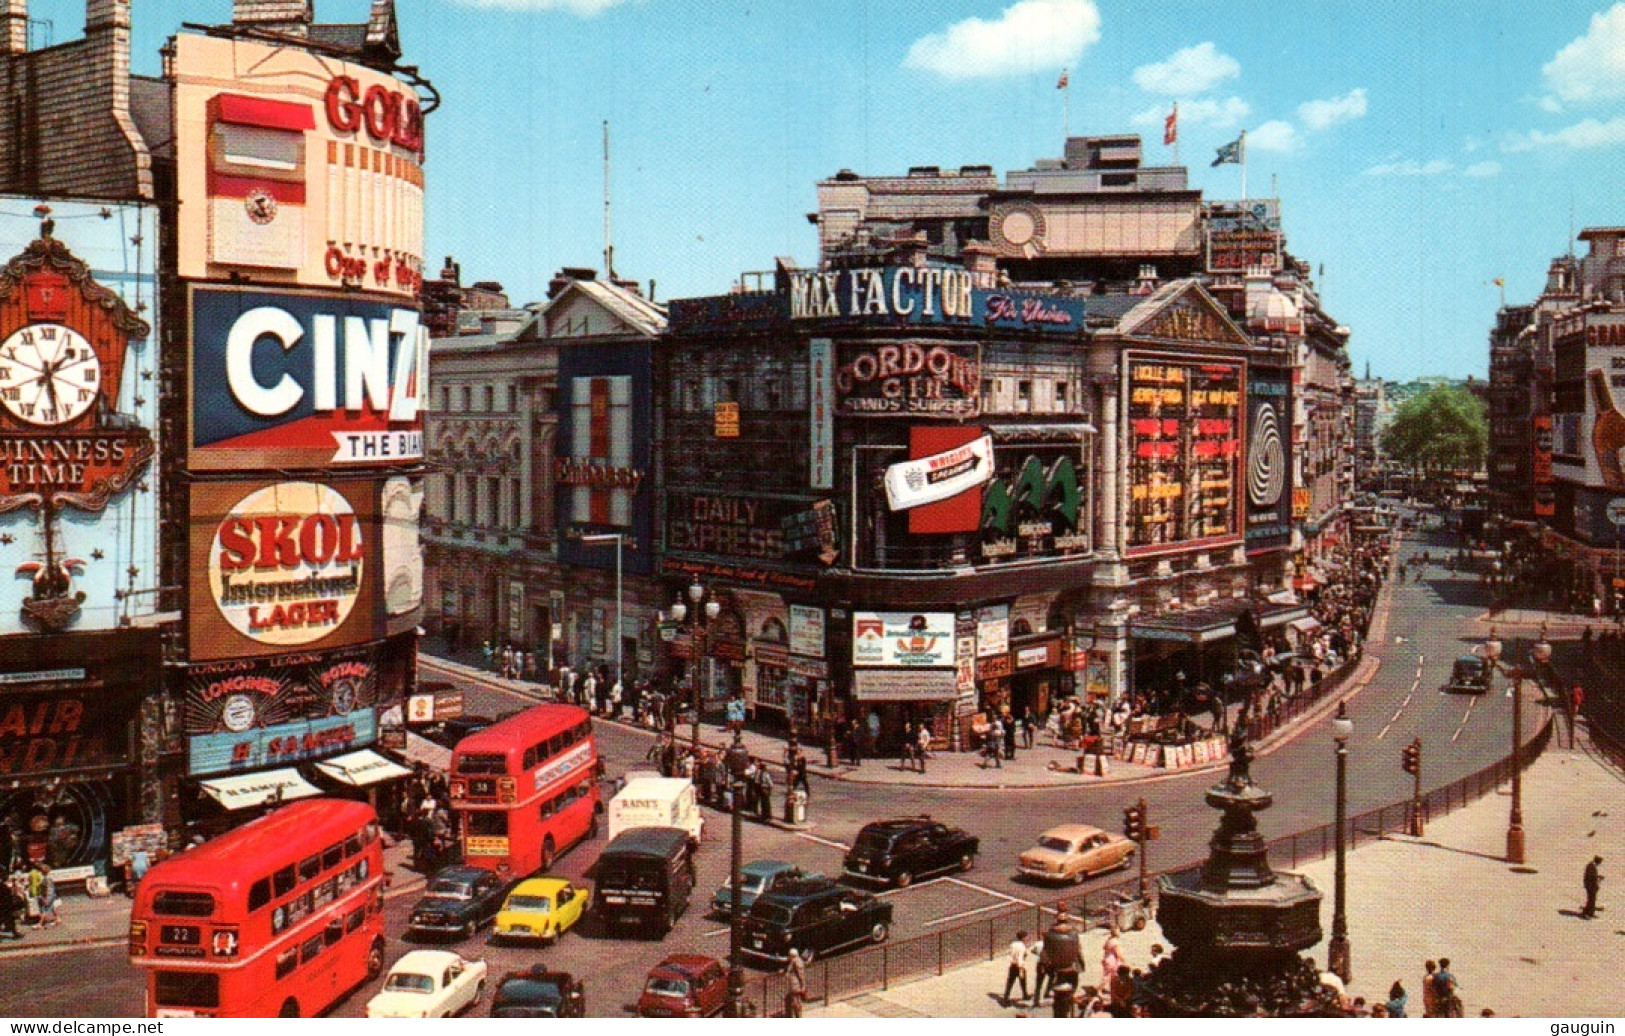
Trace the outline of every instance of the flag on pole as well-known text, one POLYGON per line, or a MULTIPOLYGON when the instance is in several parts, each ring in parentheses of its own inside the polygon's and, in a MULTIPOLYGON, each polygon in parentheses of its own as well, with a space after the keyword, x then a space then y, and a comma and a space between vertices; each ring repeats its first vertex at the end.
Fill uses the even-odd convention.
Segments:
POLYGON ((1211 164, 1214 168, 1222 164, 1245 164, 1245 130, 1238 139, 1221 146, 1216 151, 1216 157, 1211 164))
POLYGON ((1063 70, 1056 85, 1056 89, 1061 90, 1065 90, 1069 84, 1069 76, 1067 70, 1063 70))
POLYGON ((1165 120, 1164 145, 1174 145, 1177 141, 1177 120, 1178 112, 1176 102, 1172 110, 1165 120))
POLYGON ((1505 281, 1503 277, 1498 277, 1493 280, 1494 285, 1498 287, 1504 287, 1505 281))

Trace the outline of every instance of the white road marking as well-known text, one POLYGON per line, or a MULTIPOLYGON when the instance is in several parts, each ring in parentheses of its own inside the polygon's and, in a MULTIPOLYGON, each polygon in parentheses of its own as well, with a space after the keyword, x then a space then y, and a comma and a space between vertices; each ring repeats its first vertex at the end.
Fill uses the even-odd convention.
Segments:
POLYGON ((1454 744, 1463 732, 1467 724, 1470 719, 1478 699, 1476 696, 1469 700, 1469 704, 1460 724, 1452 736, 1451 740, 1454 744))
POLYGON ((989 911, 1004 908, 1007 904, 999 902, 949 916, 923 922, 921 927, 929 927, 947 923, 965 918, 989 911))
POLYGON ((1003 893, 996 890, 957 878, 950 877, 945 880, 969 889, 987 894, 1007 901, 1025 906, 1036 906, 1037 904, 1031 901, 1003 893))
POLYGON ((729 934, 731 930, 729 927, 703 933, 702 932, 702 937, 707 938, 729 934))
POLYGON ((798 832, 797 837, 819 844, 829 847, 838 849, 844 852, 849 851, 850 846, 844 843, 822 838, 812 834, 803 832, 798 832))

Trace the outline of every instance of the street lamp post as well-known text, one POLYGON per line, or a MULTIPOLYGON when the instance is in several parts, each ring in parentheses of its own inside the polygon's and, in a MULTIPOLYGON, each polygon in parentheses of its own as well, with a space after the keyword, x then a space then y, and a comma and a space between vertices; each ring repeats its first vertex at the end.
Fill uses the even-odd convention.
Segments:
POLYGON ((746 773, 750 763, 749 753, 742 741, 742 730, 735 729, 733 742, 727 751, 726 762, 732 786, 730 879, 730 945, 728 991, 728 1017, 744 1017, 744 990, 745 982, 742 964, 742 902, 741 897, 742 875, 742 823, 746 773))
POLYGON ((1338 975, 1346 985, 1351 981, 1351 949, 1348 935, 1346 913, 1346 862, 1345 829, 1347 768, 1347 746, 1354 729, 1353 721, 1347 717, 1345 700, 1340 702, 1337 714, 1332 723, 1333 738, 1336 744, 1335 848, 1334 911, 1331 936, 1328 946, 1328 970, 1338 975))
MULTIPOLYGON (((688 589, 687 593, 694 609, 694 620, 690 630, 690 680, 692 713, 691 718, 691 753, 695 765, 699 763, 700 740, 700 718, 701 700, 700 667, 704 652, 706 624, 701 621, 702 613, 706 623, 717 618, 721 609, 720 603, 714 599, 705 602, 702 610, 700 604, 707 594, 704 588, 697 580, 688 589)), ((679 599, 671 608, 672 620, 681 624, 689 613, 690 608, 679 599)))
POLYGON ((585 545, 598 545, 613 542, 616 550, 616 579, 615 584, 616 606, 615 650, 616 667, 615 679, 618 684, 623 680, 624 649, 623 640, 623 555, 624 535, 619 533, 606 533, 604 534, 582 534, 577 537, 578 542, 585 545))
MULTIPOLYGON (((1512 751, 1511 802, 1506 841, 1506 859, 1508 863, 1522 865, 1526 859, 1526 847, 1521 804, 1522 744, 1522 717, 1523 681, 1528 674, 1526 666, 1505 666, 1500 662, 1503 646, 1492 627, 1489 640, 1483 646, 1484 655, 1491 667, 1504 673, 1512 679, 1512 751)), ((1551 658, 1552 650, 1543 625, 1539 641, 1531 649, 1530 660, 1533 665, 1545 666, 1551 658)))

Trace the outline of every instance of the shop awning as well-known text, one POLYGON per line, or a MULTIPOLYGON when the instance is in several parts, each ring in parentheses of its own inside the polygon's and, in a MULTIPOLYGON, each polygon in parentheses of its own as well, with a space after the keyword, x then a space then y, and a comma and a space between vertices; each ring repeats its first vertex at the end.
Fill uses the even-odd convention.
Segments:
POLYGON ((1145 619, 1135 618, 1130 625, 1130 637, 1147 640, 1166 640, 1198 645, 1226 639, 1236 633, 1235 623, 1241 609, 1234 603, 1225 603, 1192 609, 1188 611, 1145 619))
POLYGON ((399 753, 408 763, 421 763, 433 770, 441 772, 449 772, 451 766, 452 754, 449 749, 408 730, 406 734, 406 748, 399 753))
POLYGON ((1309 634, 1321 628, 1321 623, 1313 617, 1305 617, 1294 620, 1288 624, 1289 628, 1301 634, 1309 634))
POLYGON ((1260 627, 1266 629, 1287 625, 1303 620, 1309 614, 1306 606, 1294 604, 1292 605, 1269 605, 1261 608, 1259 619, 1260 627))
POLYGON ((360 750, 316 763, 315 768, 334 780, 347 785, 359 787, 409 775, 411 770, 369 750, 360 750))
POLYGON ((202 790, 227 810, 234 810, 256 807, 275 800, 284 801, 321 795, 320 790, 306 781, 293 769, 283 769, 201 781, 202 790))

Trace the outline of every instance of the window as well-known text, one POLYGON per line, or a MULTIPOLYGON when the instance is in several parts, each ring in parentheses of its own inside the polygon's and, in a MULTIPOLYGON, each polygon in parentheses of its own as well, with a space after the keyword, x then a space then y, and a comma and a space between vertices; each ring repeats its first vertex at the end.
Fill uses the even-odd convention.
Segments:
POLYGON ((298 962, 298 948, 290 947, 277 955, 275 962, 275 977, 280 980, 294 971, 298 962))
POLYGON ((1054 393, 1055 409, 1060 410, 1066 410, 1068 401, 1068 383, 1064 380, 1060 380, 1055 383, 1054 388, 1054 393))
POLYGON ((320 954, 324 945, 323 935, 318 934, 305 942, 301 948, 300 955, 301 963, 308 963, 320 954))
POLYGON ((471 836, 504 837, 508 835, 507 813, 499 810, 472 810, 467 812, 467 833, 471 836))
POLYGON ((271 900, 271 879, 263 878, 253 883, 249 892, 247 909, 251 912, 263 907, 271 900))
POLYGON ((700 381, 696 379, 691 379, 684 383, 684 396, 683 407, 690 412, 703 410, 703 394, 700 381))
POLYGON ((721 402, 741 402, 741 384, 738 378, 727 378, 722 381, 722 393, 721 402))
POLYGON ((324 851, 322 858, 322 866, 324 870, 335 868, 342 861, 343 855, 343 843, 333 845, 324 851))
POLYGON ((345 932, 352 933, 359 929, 364 922, 365 914, 365 908, 355 910, 349 914, 345 921, 345 932))
POLYGON ((782 405, 782 395, 778 379, 769 379, 765 384, 764 389, 765 409, 778 411, 782 405))
POLYGON ((1027 412, 1031 409, 1032 395, 1032 382, 1025 380, 1018 380, 1016 384, 1016 412, 1027 412))
POLYGON ((183 917, 209 917, 214 913, 215 902, 212 895, 205 893, 182 892, 165 890, 158 893, 154 898, 153 909, 156 914, 183 917))
POLYGON ((345 857, 355 856, 362 851, 361 835, 355 835, 348 838, 344 844, 345 857))
POLYGON ((317 855, 313 855, 300 862, 299 868, 299 877, 301 881, 311 880, 321 872, 321 858, 317 855))
POLYGON ((297 883, 294 866, 290 865, 275 873, 273 877, 274 894, 279 897, 291 892, 297 883))
POLYGON ((440 394, 440 411, 449 413, 451 405, 451 394, 449 386, 442 386, 440 394))
POLYGON ((556 811, 559 804, 559 798, 553 798, 545 801, 541 803, 539 811, 539 818, 544 819, 553 816, 556 811))
POLYGON ((484 412, 492 412, 495 410, 495 391, 493 386, 488 385, 483 388, 484 404, 484 412))
POLYGON ((343 918, 333 918, 324 929, 323 938, 326 946, 334 946, 341 940, 345 930, 343 918))
POLYGON ((462 411, 466 413, 472 410, 472 387, 464 385, 461 390, 462 411))

